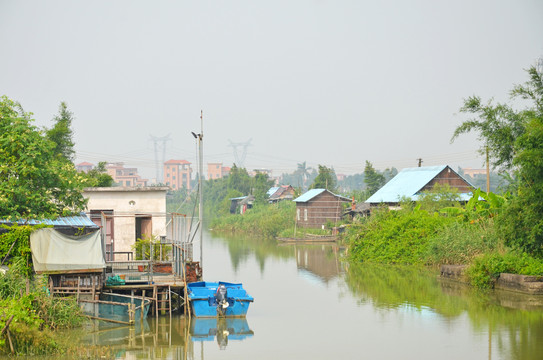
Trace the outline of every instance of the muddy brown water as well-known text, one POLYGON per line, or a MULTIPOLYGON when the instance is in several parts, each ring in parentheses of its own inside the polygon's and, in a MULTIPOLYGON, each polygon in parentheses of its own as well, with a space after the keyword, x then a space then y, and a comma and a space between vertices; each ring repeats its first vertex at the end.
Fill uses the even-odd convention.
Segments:
POLYGON ((543 297, 529 296, 506 292, 481 292, 460 284, 439 279, 437 271, 410 267, 349 265, 342 261, 342 250, 333 244, 299 245, 281 245, 272 240, 242 237, 228 237, 206 234, 204 238, 204 278, 209 281, 241 282, 255 299, 245 320, 233 322, 220 320, 190 321, 181 316, 150 318, 141 326, 125 327, 97 324, 90 326, 81 340, 83 345, 107 345, 118 359, 152 358, 163 359, 390 359, 503 359, 530 360, 543 358, 543 297))

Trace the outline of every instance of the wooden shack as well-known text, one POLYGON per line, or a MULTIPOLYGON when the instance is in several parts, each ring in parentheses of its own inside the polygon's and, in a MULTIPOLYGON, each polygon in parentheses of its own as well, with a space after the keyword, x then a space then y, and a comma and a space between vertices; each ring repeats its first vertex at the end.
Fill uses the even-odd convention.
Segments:
POLYGON ((274 203, 285 200, 291 200, 294 198, 295 190, 291 185, 280 185, 282 186, 273 187, 269 189, 267 193, 268 197, 268 202, 270 203, 274 203))
POLYGON ((419 196, 422 192, 431 190, 437 185, 447 185, 453 189, 457 189, 461 201, 468 201, 474 188, 468 181, 447 165, 435 166, 408 168, 404 169, 369 198, 365 203, 375 206, 381 204, 385 204, 392 208, 398 205, 402 199, 410 199, 417 202, 419 196))
POLYGON ((292 201, 296 202, 296 222, 297 226, 307 228, 321 228, 328 222, 335 223, 340 220, 344 211, 344 204, 351 202, 351 199, 335 194, 325 189, 312 189, 292 201))

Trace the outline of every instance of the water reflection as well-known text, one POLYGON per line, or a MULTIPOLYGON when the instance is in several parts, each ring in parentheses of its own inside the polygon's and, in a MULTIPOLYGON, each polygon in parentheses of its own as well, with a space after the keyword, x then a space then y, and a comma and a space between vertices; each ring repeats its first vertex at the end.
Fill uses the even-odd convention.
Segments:
POLYGON ((254 332, 249 327, 247 320, 244 318, 217 318, 203 319, 199 318, 192 321, 190 329, 191 339, 194 341, 216 341, 220 349, 225 350, 229 340, 243 340, 249 337, 253 336, 254 332))
MULTIPOLYGON (((256 239, 248 237, 227 237, 213 240, 227 244, 231 259, 235 259, 237 266, 254 256, 260 265, 260 269, 264 273, 267 258, 295 258, 298 276, 304 280, 328 286, 329 282, 334 282, 358 302, 358 306, 370 306, 376 311, 384 314, 395 313, 415 313, 431 322, 438 328, 443 328, 443 337, 447 338, 454 327, 467 320, 467 324, 471 329, 471 337, 484 338, 486 343, 477 350, 487 353, 487 358, 522 359, 533 359, 540 358, 543 351, 543 343, 539 341, 543 335, 543 297, 503 291, 489 291, 483 292, 466 285, 441 279, 436 269, 395 266, 385 266, 362 264, 349 266, 343 261, 338 245, 278 245, 271 240, 256 239)), ((441 358, 448 358, 442 353, 441 358)))
POLYGON ((134 326, 121 326, 113 324, 95 321, 88 325, 87 334, 82 336, 81 343, 90 346, 107 346, 114 351, 115 357, 120 358, 131 358, 135 356, 139 358, 169 358, 194 359, 194 342, 201 342, 216 341, 221 350, 225 350, 231 341, 240 341, 253 336, 254 332, 250 328, 246 318, 212 318, 206 319, 194 318, 190 319, 180 316, 173 316, 171 319, 167 316, 155 318, 148 318, 141 324, 134 326))
POLYGON ((151 318, 137 327, 113 328, 104 324, 96 325, 85 338, 86 344, 109 345, 117 358, 197 359, 214 358, 230 359, 249 358, 269 359, 282 358, 317 359, 338 358, 361 358, 361 347, 365 358, 447 359, 474 358, 530 360, 540 358, 543 348, 543 298, 500 291, 481 292, 462 284, 441 280, 436 269, 362 264, 349 266, 343 261, 341 248, 337 245, 278 245, 274 240, 246 237, 206 238, 205 274, 210 279, 241 280, 256 300, 246 319, 186 319, 180 316, 151 318), (247 321, 254 327, 255 335, 247 321))
POLYGON ((370 303, 377 309, 415 310, 424 313, 439 315, 441 319, 450 323, 464 315, 468 317, 475 333, 488 335, 489 357, 491 357, 493 345, 498 349, 497 353, 502 357, 518 359, 535 359, 540 357, 543 349, 539 340, 543 335, 543 297, 504 291, 480 291, 460 283, 440 279, 436 271, 410 267, 361 265, 350 266, 345 275, 345 282, 352 293, 358 298, 360 303, 370 303))
POLYGON ((339 247, 336 245, 301 245, 290 245, 293 249, 297 267, 300 273, 303 276, 309 279, 316 279, 325 284, 343 274, 343 265, 340 260, 339 253, 339 247))

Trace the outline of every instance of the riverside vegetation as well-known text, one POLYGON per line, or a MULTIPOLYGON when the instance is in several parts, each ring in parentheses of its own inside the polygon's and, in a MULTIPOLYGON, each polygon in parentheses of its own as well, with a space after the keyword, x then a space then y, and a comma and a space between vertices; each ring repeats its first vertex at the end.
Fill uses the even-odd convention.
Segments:
MULTIPOLYGON (((84 210, 85 200, 81 190, 87 186, 109 186, 113 181, 106 173, 103 164, 95 171, 88 174, 77 173, 72 160, 74 155, 71 125, 73 115, 62 102, 52 128, 40 129, 33 125, 32 114, 23 111, 21 105, 4 96, 0 96, 0 220, 40 219, 53 218, 64 215, 76 214, 84 210)), ((74 298, 54 298, 47 292, 47 278, 34 275, 29 241, 30 233, 41 226, 10 226, 0 225, 0 261, 9 267, 7 271, 0 274, 0 354, 7 353, 21 355, 42 355, 63 354, 67 356, 96 358, 107 354, 107 349, 80 348, 73 339, 57 336, 57 330, 69 328, 81 327, 85 320, 74 298)))
MULTIPOLYGON (((521 110, 516 110, 506 104, 483 103, 479 97, 474 96, 466 99, 460 111, 476 117, 461 124, 454 133, 453 140, 461 134, 476 131, 484 144, 481 150, 487 154, 493 168, 498 169, 511 180, 506 193, 502 196, 477 190, 470 201, 462 207, 458 201, 457 195, 450 189, 438 187, 433 191, 422 194, 416 204, 405 198, 399 211, 393 211, 383 208, 373 212, 371 216, 350 225, 344 240, 348 248, 348 259, 353 262, 369 262, 389 264, 429 265, 448 264, 469 264, 467 272, 470 283, 481 288, 492 287, 498 275, 504 272, 528 275, 543 275, 543 68, 532 67, 527 70, 530 79, 522 85, 515 86, 511 93, 513 98, 525 100, 530 104, 521 110)), ((253 232, 268 214, 263 204, 252 216, 247 215, 217 220, 214 224, 214 228, 253 232)), ((277 225, 287 224, 294 214, 285 210, 280 221, 274 220, 277 225)), ((281 231, 276 229, 272 231, 263 231, 264 235, 276 235, 281 231)))

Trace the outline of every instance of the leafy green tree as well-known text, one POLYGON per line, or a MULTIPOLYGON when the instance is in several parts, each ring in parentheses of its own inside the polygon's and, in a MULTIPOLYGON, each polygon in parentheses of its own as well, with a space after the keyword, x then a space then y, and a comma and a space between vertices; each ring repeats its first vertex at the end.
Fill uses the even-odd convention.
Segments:
POLYGON ((82 195, 82 190, 86 183, 84 179, 75 169, 74 165, 63 157, 57 156, 55 143, 49 139, 45 134, 32 124, 31 113, 25 113, 19 105, 4 95, 0 99, 0 218, 8 219, 54 217, 84 210, 85 200, 82 195))
POLYGON ((236 190, 246 195, 250 194, 252 181, 245 168, 239 168, 234 164, 231 169, 228 178, 227 176, 227 181, 228 189, 236 190))
POLYGON ((305 189, 307 188, 307 183, 310 176, 310 170, 312 170, 312 168, 307 166, 306 161, 302 162, 304 163, 299 163, 298 162, 296 171, 294 173, 299 179, 298 183, 296 185, 305 189))
POLYGON ((523 85, 517 85, 512 92, 513 96, 531 100, 533 106, 518 113, 525 121, 525 131, 518 138, 515 143, 516 154, 512 164, 517 167, 517 174, 519 181, 518 194, 510 203, 500 220, 500 227, 507 244, 512 245, 538 256, 543 256, 543 70, 533 67, 528 70, 530 80, 523 85))
POLYGON ((97 166, 92 169, 85 174, 80 174, 87 178, 87 186, 92 187, 110 187, 114 185, 114 180, 107 172, 106 167, 106 162, 99 162, 97 166))
POLYGON ((61 102, 58 115, 55 116, 53 120, 55 123, 51 129, 46 130, 46 137, 55 144, 54 151, 58 154, 62 155, 67 161, 73 161, 75 152, 74 149, 72 125, 73 113, 69 111, 65 102, 61 102))
POLYGON ((528 70, 529 80, 521 85, 516 85, 511 93, 512 99, 519 98, 528 100, 529 106, 519 111, 513 109, 507 105, 493 105, 489 103, 483 106, 479 98, 473 97, 465 101, 463 110, 478 115, 478 119, 467 121, 456 129, 453 140, 460 134, 474 130, 479 132, 479 136, 487 149, 494 166, 516 171, 517 183, 517 193, 508 203, 504 210, 498 217, 497 225, 506 245, 513 246, 538 256, 543 256, 543 69, 532 67, 528 70))
POLYGON ((268 198, 267 192, 273 185, 273 180, 269 179, 267 174, 261 173, 257 173, 253 179, 253 189, 252 193, 255 197, 255 201, 258 203, 266 203, 268 198))
POLYGON ((483 143, 479 153, 484 155, 488 150, 489 160, 493 168, 502 168, 506 170, 511 168, 515 152, 514 148, 516 139, 524 133, 526 121, 525 117, 520 113, 516 112, 509 106, 505 104, 492 104, 492 100, 484 104, 480 97, 472 96, 465 100, 461 112, 475 115, 475 118, 466 121, 456 128, 451 141, 452 142, 460 135, 474 131, 478 133, 479 139, 483 143))
POLYGON ((366 160, 366 163, 364 171, 364 176, 365 176, 364 180, 366 184, 368 192, 370 196, 382 187, 386 182, 385 176, 375 170, 373 166, 370 162, 366 160))
POLYGON ((337 178, 334 170, 323 165, 318 165, 318 174, 311 185, 309 189, 326 189, 333 192, 337 192, 336 186, 337 182, 337 178))

